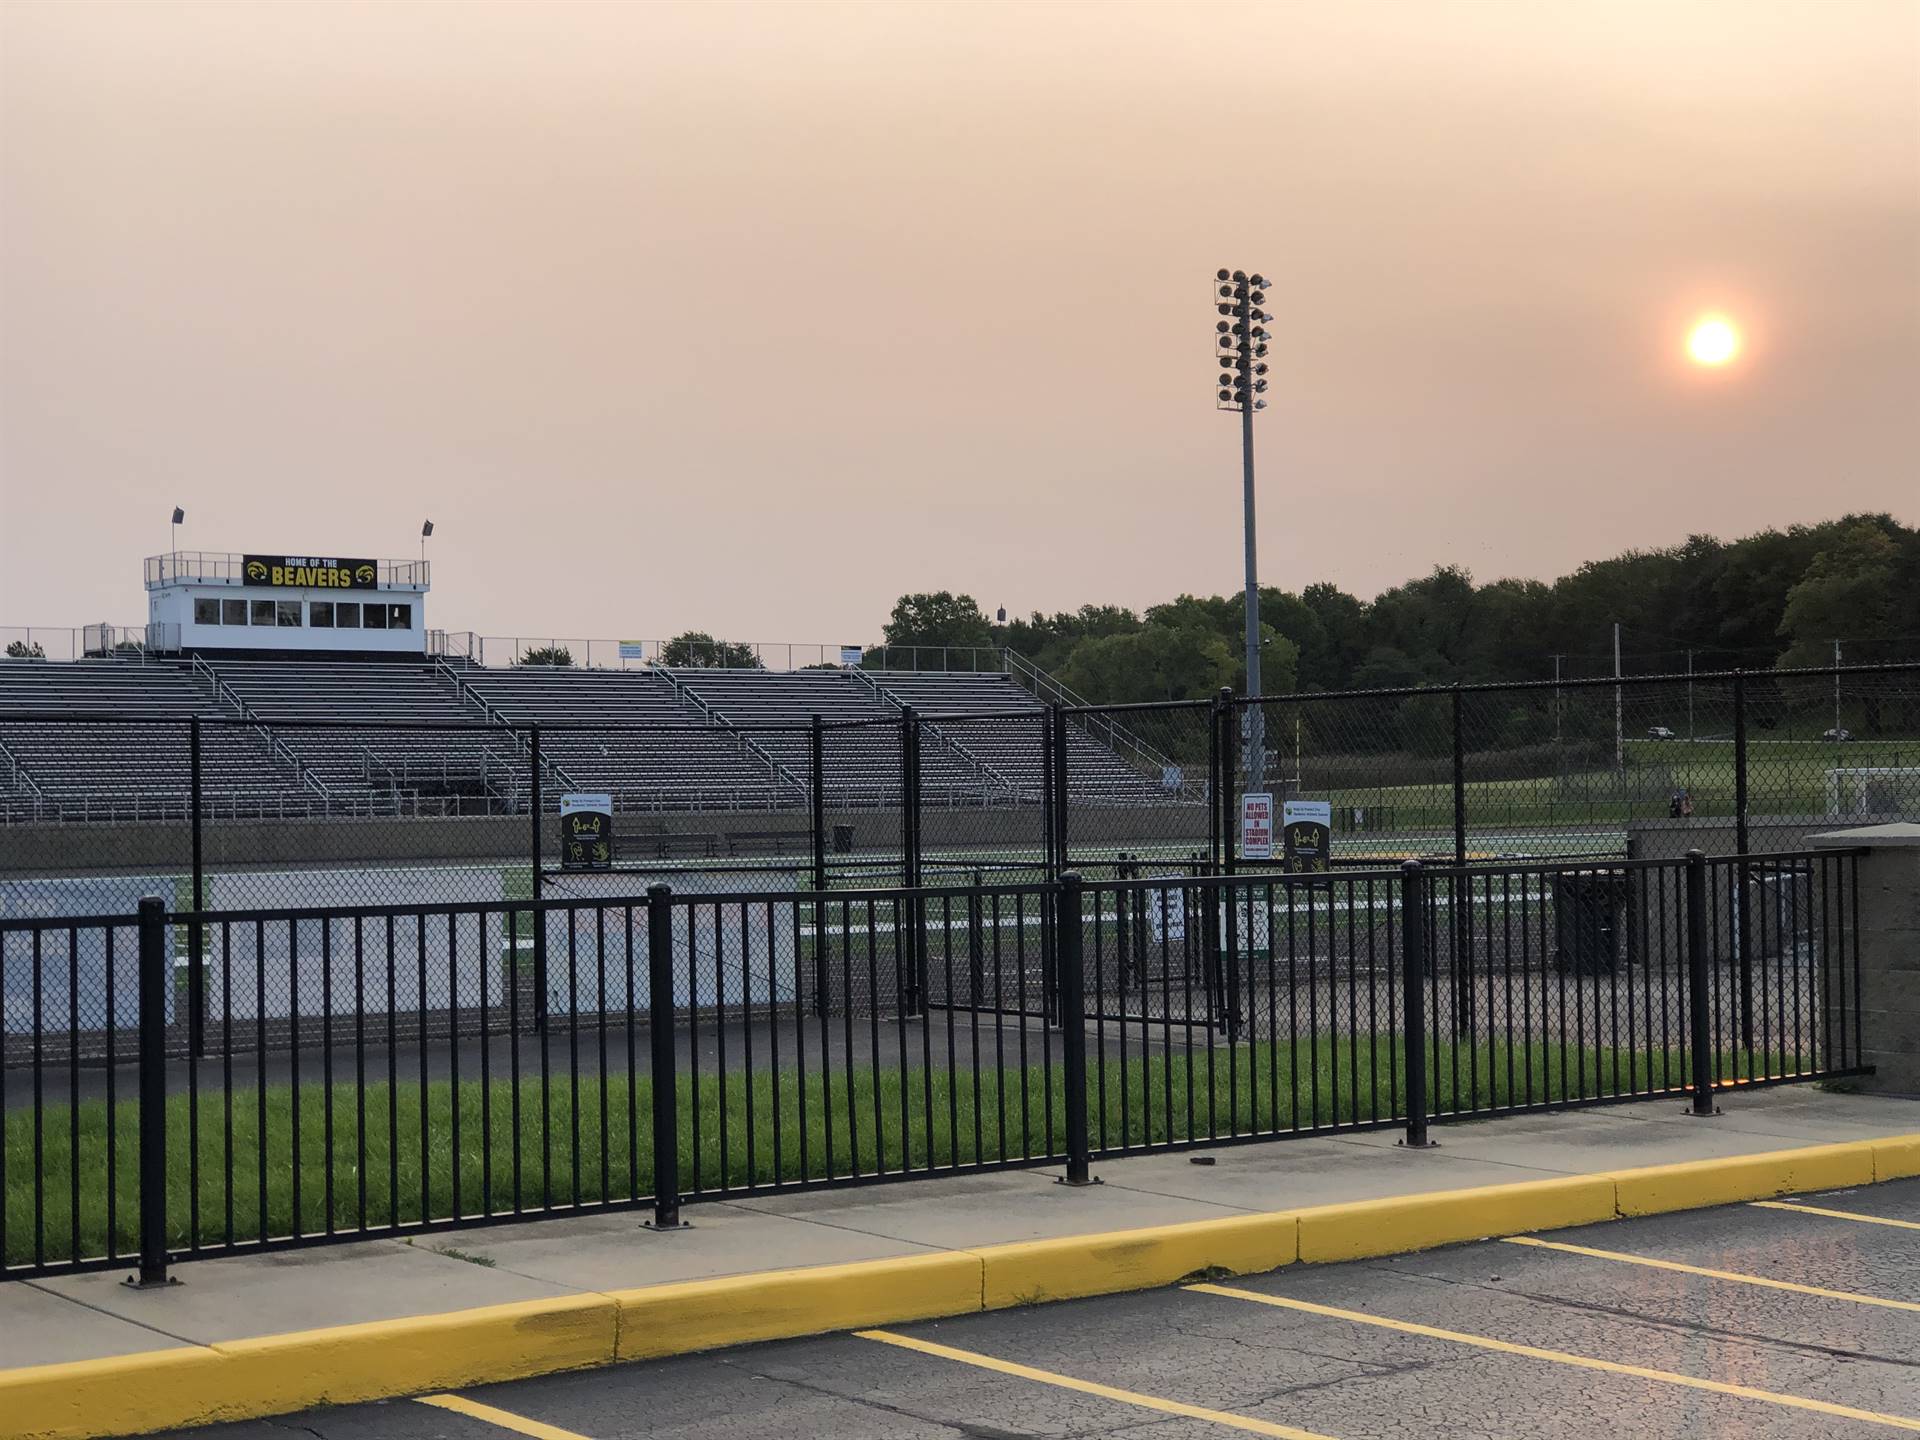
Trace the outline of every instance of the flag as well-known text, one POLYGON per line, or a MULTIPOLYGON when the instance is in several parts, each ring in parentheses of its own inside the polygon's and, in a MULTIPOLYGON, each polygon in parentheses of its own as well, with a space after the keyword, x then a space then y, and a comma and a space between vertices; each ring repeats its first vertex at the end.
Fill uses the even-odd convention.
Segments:
POLYGON ((424 522, 421 532, 421 538, 427 538, 432 536, 434 528, 433 523, 430 519, 424 522))
POLYGON ((173 509, 172 516, 172 523, 176 525, 184 522, 185 516, 185 512, 183 508, 177 506, 173 509))

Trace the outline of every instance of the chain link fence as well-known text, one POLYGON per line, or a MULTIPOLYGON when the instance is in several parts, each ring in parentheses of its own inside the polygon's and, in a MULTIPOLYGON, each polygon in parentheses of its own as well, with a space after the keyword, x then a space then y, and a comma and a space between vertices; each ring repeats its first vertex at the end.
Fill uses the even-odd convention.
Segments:
POLYGON ((1247 794, 1326 804, 1334 865, 1375 866, 1414 857, 1469 863, 1792 848, 1817 829, 1920 816, 1920 666, 1884 666, 1110 706, 1008 704, 1028 692, 996 673, 826 672, 776 676, 458 672, 465 723, 355 718, 371 680, 339 681, 324 721, 273 710, 299 704, 283 674, 248 677, 244 715, 194 713, 190 697, 154 716, 27 711, 16 686, 0 702, 0 916, 120 914, 141 894, 159 894, 180 909, 511 902, 567 892, 557 810, 566 794, 608 794, 616 820, 613 871, 632 894, 658 878, 694 894, 752 882, 836 887, 1019 883, 1076 868, 1093 880, 1204 875, 1261 862, 1246 850, 1240 814, 1247 794))

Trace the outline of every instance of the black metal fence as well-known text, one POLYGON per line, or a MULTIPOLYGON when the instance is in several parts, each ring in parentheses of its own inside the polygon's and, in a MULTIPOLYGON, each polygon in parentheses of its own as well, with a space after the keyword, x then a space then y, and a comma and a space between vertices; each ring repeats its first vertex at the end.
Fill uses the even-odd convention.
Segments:
POLYGON ((10 1066, 0 1067, 0 1253, 8 1276, 136 1263, 149 1282, 188 1257, 632 1206, 674 1224, 682 1201, 1057 1163, 1077 1182, 1100 1157, 1396 1125, 1419 1144, 1430 1122, 1684 1092, 1705 1108, 1721 1089, 1856 1072, 1861 1048, 1855 855, 1826 852, 1644 861, 1140 876, 685 894, 667 888, 469 903, 177 911, 155 896, 132 914, 0 920, 10 1066))

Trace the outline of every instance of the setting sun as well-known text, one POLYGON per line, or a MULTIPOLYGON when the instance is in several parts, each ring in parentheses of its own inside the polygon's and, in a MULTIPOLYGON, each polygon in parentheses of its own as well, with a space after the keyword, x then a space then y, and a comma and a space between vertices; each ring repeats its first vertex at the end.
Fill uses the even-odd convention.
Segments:
POLYGON ((1718 316, 1708 316, 1698 320, 1690 332, 1687 341, 1688 354, 1696 364, 1711 367, 1724 366, 1738 354, 1741 342, 1739 332, 1728 319, 1718 316))

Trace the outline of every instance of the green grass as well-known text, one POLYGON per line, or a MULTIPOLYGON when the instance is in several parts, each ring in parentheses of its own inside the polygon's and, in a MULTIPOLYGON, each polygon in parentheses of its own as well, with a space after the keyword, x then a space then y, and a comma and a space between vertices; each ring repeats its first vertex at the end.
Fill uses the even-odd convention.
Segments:
MULTIPOLYGON (((644 1076, 580 1081, 578 1096, 561 1075, 542 1100, 540 1080, 366 1087, 363 1106, 349 1084, 332 1096, 333 1163, 326 1161, 326 1094, 318 1083, 299 1087, 300 1143, 294 1143, 292 1086, 270 1086, 264 1096, 267 1165, 261 1173, 261 1092, 235 1091, 232 1120, 234 1234, 246 1239, 265 1232, 320 1231, 454 1214, 454 1119, 459 1120, 459 1211, 466 1214, 514 1207, 513 1108, 518 1097, 520 1199, 528 1207, 651 1193, 651 1087, 644 1076)), ((1009 1058, 1009 1069, 972 1074, 890 1068, 806 1075, 702 1076, 697 1090, 684 1080, 679 1098, 680 1165, 683 1189, 1019 1159, 1061 1148, 1065 1131, 1064 1076, 1009 1058), (782 1137, 777 1158, 772 1144, 775 1113, 782 1137)), ((1322 1035, 1290 1045, 1261 1043, 1108 1062, 1104 1091, 1095 1066, 1088 1075, 1092 1144, 1098 1149, 1390 1118, 1399 1111, 1405 1081, 1392 1037, 1341 1039, 1322 1035)), ((1442 1044, 1431 1058, 1430 1107, 1437 1114, 1682 1084, 1680 1052, 1572 1047, 1536 1042, 1514 1049, 1510 1081, 1505 1047, 1442 1044)), ((46 1112, 38 1139, 44 1255, 58 1260, 76 1254, 72 1167, 76 1134, 80 1154, 77 1254, 104 1254, 108 1232, 108 1110, 103 1101, 80 1106, 75 1131, 64 1107, 46 1112)), ((34 1260, 36 1141, 32 1112, 16 1110, 5 1123, 5 1260, 12 1265, 34 1260)), ((202 1095, 198 1134, 197 1235, 215 1243, 227 1232, 226 1117, 218 1095, 202 1095)), ((171 1244, 185 1247, 195 1230, 188 1097, 168 1102, 168 1213, 171 1244)), ((137 1101, 117 1107, 113 1226, 121 1252, 137 1247, 137 1101)))

